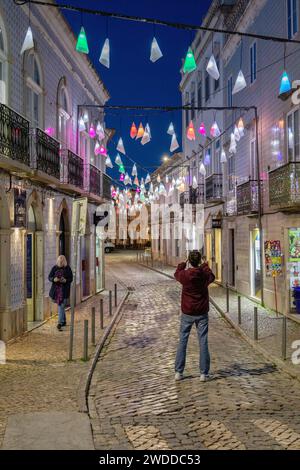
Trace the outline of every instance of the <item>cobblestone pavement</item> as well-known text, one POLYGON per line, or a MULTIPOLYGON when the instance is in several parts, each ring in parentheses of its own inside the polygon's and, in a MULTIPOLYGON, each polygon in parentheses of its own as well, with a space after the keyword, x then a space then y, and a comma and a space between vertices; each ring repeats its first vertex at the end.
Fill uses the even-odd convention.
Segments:
POLYGON ((204 383, 199 382, 198 366, 198 348, 195 330, 191 336, 188 351, 186 378, 180 382, 174 382, 174 358, 178 335, 180 286, 163 276, 136 264, 116 255, 115 270, 132 290, 123 308, 123 315, 113 334, 109 339, 97 365, 92 382, 89 399, 90 415, 96 449, 198 449, 300 449, 300 384, 265 360, 235 333, 212 307, 210 315, 210 342, 213 376, 211 381, 204 383))
MULTIPOLYGON (((62 411, 67 412, 78 411, 78 390, 81 380, 85 379, 88 363, 81 360, 83 353, 83 320, 88 318, 90 323, 92 306, 96 306, 96 339, 99 339, 103 332, 100 328, 99 313, 99 295, 88 300, 76 309, 74 340, 74 362, 68 362, 69 326, 61 332, 56 329, 57 317, 51 318, 48 322, 7 346, 7 365, 0 365, 0 448, 1 448, 8 416, 17 413, 27 413, 39 411, 62 411)), ((103 293, 104 301, 104 328, 109 322, 107 292, 103 293)), ((107 289, 113 289, 116 280, 112 273, 107 278, 107 289)), ((124 288, 119 282, 119 300, 123 294, 124 288)), ((90 344, 89 355, 93 353, 94 347, 90 344)), ((67 313, 67 323, 69 323, 69 313, 67 313)))

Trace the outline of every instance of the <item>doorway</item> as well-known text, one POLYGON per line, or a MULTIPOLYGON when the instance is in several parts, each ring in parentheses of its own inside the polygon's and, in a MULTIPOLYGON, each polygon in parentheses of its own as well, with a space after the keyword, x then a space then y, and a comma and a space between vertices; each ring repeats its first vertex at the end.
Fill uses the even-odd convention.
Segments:
POLYGON ((251 231, 250 242, 250 261, 251 259, 250 267, 251 291, 251 295, 256 298, 260 298, 261 294, 261 263, 260 240, 260 232, 258 228, 251 231))
POLYGON ((228 276, 228 281, 230 286, 234 287, 235 285, 235 230, 233 229, 229 229, 229 262, 228 271, 229 269, 228 276))
POLYGON ((36 249, 36 218, 33 206, 31 205, 28 211, 28 220, 26 240, 26 292, 27 314, 27 321, 32 322, 37 319, 36 310, 36 274, 37 270, 36 249))
POLYGON ((99 238, 96 234, 96 292, 97 292, 101 291, 104 287, 104 257, 103 242, 100 237, 99 238))

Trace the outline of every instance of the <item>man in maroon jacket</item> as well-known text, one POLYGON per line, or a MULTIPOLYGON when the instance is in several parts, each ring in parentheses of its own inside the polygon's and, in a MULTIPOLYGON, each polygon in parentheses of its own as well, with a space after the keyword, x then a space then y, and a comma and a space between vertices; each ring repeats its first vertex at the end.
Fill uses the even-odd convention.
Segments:
POLYGON ((200 372, 200 380, 204 382, 207 380, 210 367, 210 357, 208 347, 208 322, 209 302, 208 285, 214 281, 215 277, 207 263, 201 264, 201 255, 199 251, 193 251, 189 253, 188 261, 192 267, 186 269, 187 262, 179 264, 174 275, 177 281, 181 283, 183 287, 182 289, 181 308, 182 312, 180 330, 180 337, 175 364, 175 380, 182 380, 185 366, 187 345, 190 332, 193 325, 195 323, 198 335, 200 351, 200 358, 199 362, 200 372))

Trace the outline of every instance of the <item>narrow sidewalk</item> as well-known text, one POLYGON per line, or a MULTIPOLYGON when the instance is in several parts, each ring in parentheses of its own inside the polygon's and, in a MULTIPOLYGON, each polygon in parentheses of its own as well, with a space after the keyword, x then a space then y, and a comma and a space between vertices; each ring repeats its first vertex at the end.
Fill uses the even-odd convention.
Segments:
MULTIPOLYGON (((300 341, 300 314, 298 319, 290 316, 286 317, 286 349, 284 346, 284 329, 283 316, 263 307, 254 301, 246 297, 241 295, 241 324, 239 324, 238 311, 238 298, 239 294, 235 291, 229 290, 229 310, 227 313, 227 295, 226 288, 217 284, 213 284, 210 289, 210 295, 211 301, 220 312, 243 337, 250 342, 253 347, 257 349, 268 358, 300 380, 300 365, 294 365, 292 362, 292 354, 296 350, 292 348, 294 341, 300 341), (258 339, 254 339, 254 307, 257 307, 257 323, 258 339)), ((148 259, 141 257, 140 262, 149 268, 155 270, 173 278, 174 276, 175 267, 163 264, 161 261, 148 259)))

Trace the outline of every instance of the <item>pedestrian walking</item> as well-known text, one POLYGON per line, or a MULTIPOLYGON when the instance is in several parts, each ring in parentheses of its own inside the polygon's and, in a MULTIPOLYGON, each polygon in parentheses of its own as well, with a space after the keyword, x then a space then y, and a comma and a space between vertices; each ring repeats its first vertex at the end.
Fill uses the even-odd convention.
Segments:
POLYGON ((67 262, 65 256, 60 255, 57 260, 56 264, 51 270, 48 278, 52 285, 49 294, 50 298, 58 305, 58 322, 57 327, 60 331, 62 327, 66 326, 66 321, 65 308, 67 304, 67 301, 70 296, 70 290, 71 284, 73 280, 73 274, 71 269, 67 262))
POLYGON ((175 364, 175 380, 182 380, 186 359, 186 351, 191 328, 195 324, 198 336, 200 352, 199 364, 200 370, 200 381, 204 382, 209 378, 210 362, 210 357, 208 345, 208 325, 209 299, 208 286, 214 281, 215 277, 208 265, 206 261, 204 263, 198 250, 190 252, 187 261, 179 264, 174 275, 177 281, 182 284, 181 312, 180 335, 175 364), (191 265, 187 270, 187 262, 191 265))

